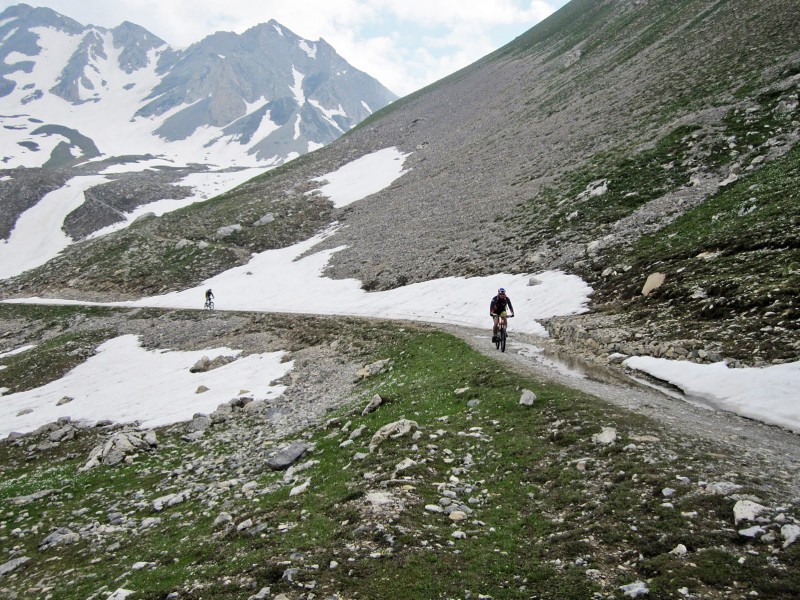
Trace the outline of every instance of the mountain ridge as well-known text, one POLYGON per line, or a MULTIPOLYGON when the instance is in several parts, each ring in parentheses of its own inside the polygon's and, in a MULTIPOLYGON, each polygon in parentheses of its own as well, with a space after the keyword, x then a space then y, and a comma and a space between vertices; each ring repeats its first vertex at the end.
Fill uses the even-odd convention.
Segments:
POLYGON ((72 156, 59 161, 50 144, 30 130, 28 118, 68 127, 94 140, 105 156, 136 154, 138 147, 186 164, 198 155, 208 155, 208 147, 226 148, 214 158, 225 165, 273 166, 332 141, 360 120, 397 97, 371 77, 347 64, 326 42, 304 40, 273 20, 242 33, 219 32, 178 51, 140 26, 127 22, 111 29, 80 24, 53 11, 21 4, 2 12, 0 56, 0 105, 6 114, 3 124, 10 133, 0 153, 8 166, 70 166, 96 157, 82 152, 80 145, 70 144, 72 156), (271 110, 286 113, 276 124, 270 117, 271 110), (242 117, 255 114, 260 111, 257 119, 241 122, 242 117), (235 131, 224 131, 239 121, 235 131), (122 135, 124 145, 114 140, 122 135))

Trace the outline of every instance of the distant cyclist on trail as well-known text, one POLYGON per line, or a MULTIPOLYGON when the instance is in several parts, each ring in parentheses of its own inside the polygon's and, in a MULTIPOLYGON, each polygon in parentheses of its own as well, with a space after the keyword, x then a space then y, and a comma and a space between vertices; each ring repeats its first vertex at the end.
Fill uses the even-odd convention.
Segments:
POLYGON ((210 288, 206 290, 205 295, 205 300, 206 306, 210 304, 214 297, 212 290, 210 288))
POLYGON ((490 306, 490 315, 494 321, 492 340, 494 344, 497 340, 496 338, 498 333, 500 318, 502 322, 503 327, 507 327, 507 308, 511 312, 510 316, 514 317, 514 309, 509 297, 506 294, 505 289, 500 287, 497 294, 491 301, 490 306))

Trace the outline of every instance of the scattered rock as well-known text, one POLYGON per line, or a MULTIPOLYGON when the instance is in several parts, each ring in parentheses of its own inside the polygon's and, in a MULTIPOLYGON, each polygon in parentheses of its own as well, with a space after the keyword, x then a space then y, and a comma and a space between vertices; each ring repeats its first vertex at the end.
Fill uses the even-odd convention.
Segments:
POLYGON ((625 596, 633 597, 637 597, 649 595, 649 589, 645 582, 639 581, 630 584, 624 585, 619 588, 623 592, 625 596))
POLYGON ((379 394, 375 394, 371 400, 363 410, 362 409, 361 415, 363 416, 368 414, 372 412, 378 408, 383 402, 383 400, 379 394))
POLYGON ((50 533, 39 545, 39 550, 43 551, 49 548, 62 545, 72 544, 80 540, 80 535, 67 528, 59 527, 50 533))
POLYGON ((537 397, 532 391, 525 389, 522 393, 519 404, 525 406, 532 406, 537 398, 537 397))
POLYGON ((21 566, 25 564, 31 560, 29 557, 24 556, 12 559, 1 565, 0 566, 0 578, 7 574, 15 570, 21 566))
POLYGON ((713 494, 727 496, 740 490, 742 486, 731 482, 723 481, 719 482, 715 482, 711 483, 706 486, 706 491, 713 494))
POLYGON ((766 507, 749 500, 738 500, 734 506, 733 510, 735 523, 737 524, 743 521, 752 521, 759 515, 766 510, 766 507))
POLYGON ((94 447, 87 462, 80 470, 85 471, 100 465, 115 465, 125 460, 126 456, 138 451, 149 451, 157 446, 156 432, 150 431, 145 432, 137 431, 122 431, 114 434, 105 442, 94 447))
POLYGON ((389 438, 395 439, 409 433, 410 431, 418 429, 418 424, 414 421, 403 419, 397 421, 383 426, 374 434, 371 440, 369 448, 371 453, 382 443, 389 438))
POLYGON ((597 444, 607 445, 611 444, 615 442, 617 438, 617 433, 615 428, 609 427, 603 427, 601 432, 592 436, 593 442, 597 444))
POLYGON ((267 465, 273 470, 282 470, 286 469, 298 460, 311 449, 311 445, 301 442, 296 442, 281 450, 267 461, 267 465))
POLYGON ((664 282, 666 278, 665 274, 656 272, 649 275, 641 291, 641 295, 646 296, 656 289, 658 289, 664 282))
POLYGON ((783 548, 786 548, 795 542, 800 538, 800 526, 793 524, 788 524, 781 527, 781 536, 784 541, 783 548))

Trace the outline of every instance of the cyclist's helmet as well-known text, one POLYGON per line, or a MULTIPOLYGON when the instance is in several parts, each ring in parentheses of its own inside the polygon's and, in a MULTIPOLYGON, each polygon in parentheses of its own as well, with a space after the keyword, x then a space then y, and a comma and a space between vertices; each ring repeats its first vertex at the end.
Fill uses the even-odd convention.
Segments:
POLYGON ((500 287, 498 291, 499 294, 504 294, 506 293, 505 288, 500 287))

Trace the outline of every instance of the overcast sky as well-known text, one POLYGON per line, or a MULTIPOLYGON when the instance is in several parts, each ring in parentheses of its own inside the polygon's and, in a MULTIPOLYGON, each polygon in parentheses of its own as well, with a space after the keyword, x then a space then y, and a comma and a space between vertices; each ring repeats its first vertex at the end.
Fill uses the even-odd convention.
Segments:
MULTIPOLYGON (((395 93, 402 96, 433 82, 471 63, 515 38, 565 4, 567 0, 216 0, 27 0, 30 6, 46 6, 83 24, 114 27, 127 20, 142 26, 174 47, 185 47, 216 31, 230 31, 241 33, 252 26, 274 19, 298 35, 312 41, 324 38, 349 63, 373 76, 395 93)), ((0 0, 0 10, 21 3, 15 0, 0 0)))

